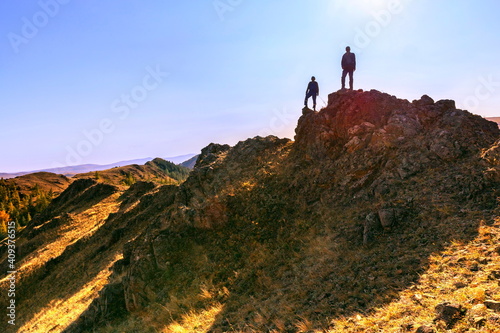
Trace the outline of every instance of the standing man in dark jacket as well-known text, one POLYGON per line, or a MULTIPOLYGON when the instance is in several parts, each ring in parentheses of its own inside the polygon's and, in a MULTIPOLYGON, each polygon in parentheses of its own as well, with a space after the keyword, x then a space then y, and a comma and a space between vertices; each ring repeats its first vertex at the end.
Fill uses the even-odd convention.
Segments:
POLYGON ((343 56, 342 59, 341 64, 343 71, 341 80, 342 88, 343 89, 345 89, 345 79, 348 73, 349 75, 349 82, 350 90, 353 90, 353 73, 356 69, 356 61, 355 54, 350 52, 350 48, 348 45, 346 48, 346 52, 343 56))
POLYGON ((313 75, 311 78, 311 82, 309 82, 308 86, 307 86, 305 99, 304 104, 306 108, 309 97, 312 97, 313 103, 313 108, 315 112, 316 104, 316 98, 319 94, 319 87, 318 82, 315 81, 315 77, 313 75))

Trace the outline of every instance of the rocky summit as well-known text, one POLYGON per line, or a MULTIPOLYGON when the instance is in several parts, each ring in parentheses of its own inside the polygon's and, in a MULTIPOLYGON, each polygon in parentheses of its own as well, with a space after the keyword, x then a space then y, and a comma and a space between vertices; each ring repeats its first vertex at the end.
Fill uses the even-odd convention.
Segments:
POLYGON ((499 276, 500 268, 498 201, 500 174, 499 125, 457 108, 452 100, 435 101, 426 95, 412 102, 373 90, 369 91, 340 91, 329 95, 327 107, 318 112, 304 108, 293 141, 272 136, 251 138, 234 146, 211 144, 204 148, 187 180, 178 186, 138 182, 125 190, 86 179, 75 182, 37 218, 19 237, 25 265, 33 254, 64 237, 71 238, 71 246, 56 252, 38 267, 21 270, 20 303, 33 310, 19 319, 26 332, 36 332, 38 328, 69 332, 405 332, 479 329, 488 333, 500 328, 500 315, 496 306, 500 300, 499 276), (51 313, 51 306, 71 308, 76 296, 92 286, 79 302, 80 308, 58 322, 51 313), (457 310, 448 316, 449 303, 457 310), (86 193, 98 193, 92 201, 86 193), (48 236, 34 229, 46 229, 48 236))

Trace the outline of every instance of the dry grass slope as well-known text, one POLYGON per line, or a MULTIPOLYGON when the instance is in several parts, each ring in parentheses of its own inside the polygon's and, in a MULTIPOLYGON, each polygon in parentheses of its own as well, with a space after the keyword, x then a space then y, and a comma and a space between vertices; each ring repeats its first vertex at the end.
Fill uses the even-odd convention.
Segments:
POLYGON ((500 332, 500 313, 498 307, 488 308, 488 301, 500 302, 500 217, 496 217, 493 221, 482 220, 476 237, 469 242, 453 241, 443 250, 430 255, 428 268, 420 274, 419 279, 409 287, 399 292, 396 299, 380 308, 376 308, 367 313, 361 313, 332 320, 330 332, 413 332, 420 326, 426 326, 434 328, 436 332, 500 332), (462 305, 464 313, 454 324, 452 330, 442 320, 436 320, 437 316, 435 310, 437 306, 443 302, 447 302, 462 305))
MULTIPOLYGON (((62 332, 82 314, 98 296, 103 287, 113 282, 111 278, 112 266, 123 258, 123 245, 138 235, 148 219, 140 216, 145 211, 139 200, 151 192, 158 190, 154 183, 136 183, 127 190, 89 180, 81 180, 74 183, 56 200, 49 207, 46 212, 19 234, 17 241, 19 259, 16 290, 17 317, 15 330, 3 320, 0 324, 1 331, 10 332, 62 332), (85 204, 75 198, 99 199, 90 201, 84 200, 85 204), (135 206, 141 213, 134 211, 135 206)), ((6 285, 6 275, 1 279, 2 291, 6 285)), ((2 293, 2 305, 7 293, 2 293)), ((4 254, 1 259, 6 259, 4 254)))

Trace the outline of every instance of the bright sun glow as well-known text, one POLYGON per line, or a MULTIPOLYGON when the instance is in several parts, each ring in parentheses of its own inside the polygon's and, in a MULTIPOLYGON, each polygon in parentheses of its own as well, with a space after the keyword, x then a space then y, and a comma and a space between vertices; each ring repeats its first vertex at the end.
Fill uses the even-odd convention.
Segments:
POLYGON ((394 3, 394 0, 341 0, 337 1, 331 2, 330 1, 328 9, 330 13, 335 14, 342 8, 349 8, 349 11, 355 11, 359 12, 370 13, 381 9, 385 9, 393 3, 394 3))
POLYGON ((359 8, 365 11, 371 11, 369 12, 382 8, 387 7, 389 1, 394 1, 392 0, 353 0, 355 1, 351 1, 359 8))

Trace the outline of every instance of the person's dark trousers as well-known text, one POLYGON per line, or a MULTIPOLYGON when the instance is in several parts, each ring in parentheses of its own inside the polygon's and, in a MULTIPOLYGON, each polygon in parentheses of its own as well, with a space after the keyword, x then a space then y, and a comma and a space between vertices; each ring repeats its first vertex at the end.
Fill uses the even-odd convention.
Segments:
POLYGON ((344 69, 342 75, 341 83, 342 85, 342 89, 346 88, 345 87, 345 79, 348 73, 349 75, 349 85, 351 90, 353 90, 353 71, 355 70, 350 70, 344 69))
POLYGON ((315 92, 307 92, 305 98, 304 105, 307 106, 307 104, 309 97, 312 97, 313 103, 313 107, 315 110, 316 104, 316 97, 317 93, 315 92))

